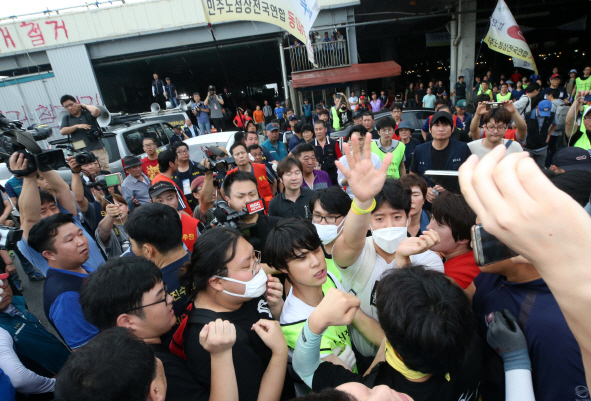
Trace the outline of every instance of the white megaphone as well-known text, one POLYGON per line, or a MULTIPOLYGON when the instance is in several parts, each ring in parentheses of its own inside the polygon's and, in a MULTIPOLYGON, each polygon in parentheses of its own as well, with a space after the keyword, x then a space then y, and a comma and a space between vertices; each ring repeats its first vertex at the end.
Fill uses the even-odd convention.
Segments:
POLYGON ((184 111, 188 111, 189 109, 189 108, 185 101, 181 100, 180 99, 179 104, 178 108, 179 108, 184 111))
POLYGON ((106 127, 110 124, 111 120, 111 114, 106 107, 102 106, 97 106, 97 107, 101 112, 100 116, 97 118, 97 122, 100 127, 106 127))
POLYGON ((150 107, 152 112, 159 112, 161 109, 159 104, 155 102, 156 103, 152 103, 150 107))
POLYGON ((64 117, 70 114, 69 112, 64 110, 59 113, 56 118, 60 127, 64 117))
POLYGON ((169 101, 164 102, 166 103, 166 109, 171 109, 172 107, 172 103, 169 101))

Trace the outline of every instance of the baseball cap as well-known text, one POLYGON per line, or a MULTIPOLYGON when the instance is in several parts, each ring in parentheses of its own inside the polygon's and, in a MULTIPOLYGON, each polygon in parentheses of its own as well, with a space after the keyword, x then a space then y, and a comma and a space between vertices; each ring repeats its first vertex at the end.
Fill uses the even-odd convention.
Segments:
POLYGON ((549 117, 551 114, 552 104, 549 100, 544 100, 539 102, 538 107, 538 112, 539 116, 544 117, 549 117))
MULTIPOLYGON (((191 189, 192 193, 197 188, 201 188, 204 184, 205 176, 197 176, 191 183, 191 189)), ((213 184, 215 187, 219 187, 219 181, 217 180, 213 180, 213 184)))
POLYGON ((169 182, 164 181, 160 181, 153 185, 149 188, 149 194, 150 198, 153 198, 167 191, 176 191, 176 189, 175 185, 169 182))
POLYGON ((363 114, 361 111, 355 111, 352 116, 353 119, 360 118, 364 115, 363 114))
POLYGON ((396 134, 398 134, 399 130, 402 128, 406 128, 412 130, 412 124, 408 121, 404 121, 403 119, 398 125, 396 129, 396 134))
POLYGON ((575 69, 571 69, 569 73, 569 74, 572 73, 578 74, 577 70, 575 69))
POLYGON ((430 123, 430 127, 432 127, 437 121, 441 119, 445 119, 447 121, 453 126, 453 121, 452 117, 450 113, 445 111, 440 111, 436 113, 435 113, 432 118, 430 123))
POLYGON ((551 77, 551 79, 557 78, 561 78, 562 77, 558 74, 553 74, 551 77))
POLYGON ((137 156, 131 155, 123 157, 123 161, 125 168, 128 168, 143 164, 142 163, 141 161, 137 156))
POLYGON ((467 109, 467 107, 468 105, 466 100, 464 99, 460 99, 456 104, 456 106, 462 109, 467 109))
POLYGON ((372 95, 377 93, 374 91, 371 92, 372 95))
POLYGON ((298 120, 298 117, 294 114, 289 117, 289 121, 293 120, 295 120, 293 119, 298 120))
POLYGON ((365 96, 360 96, 359 99, 364 100, 365 100, 365 96))
POLYGON ((279 104, 280 104, 280 101, 279 100, 274 103, 279 104))
POLYGON ((566 171, 575 170, 584 170, 591 171, 591 158, 589 152, 583 148, 575 147, 566 147, 557 151, 553 157, 552 164, 561 168, 566 171))
POLYGON ((445 92, 441 95, 449 95, 447 94, 449 93, 445 92))
POLYGON ((280 130, 279 129, 279 125, 276 123, 268 123, 266 127, 266 131, 280 130))

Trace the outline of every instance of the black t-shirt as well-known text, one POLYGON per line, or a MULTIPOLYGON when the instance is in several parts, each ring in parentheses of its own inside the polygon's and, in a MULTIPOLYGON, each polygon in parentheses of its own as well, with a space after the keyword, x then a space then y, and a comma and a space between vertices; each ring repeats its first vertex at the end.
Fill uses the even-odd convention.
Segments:
MULTIPOLYGON (((94 130, 98 130, 99 128, 96 118, 92 116, 91 112, 82 108, 81 113, 78 117, 75 117, 70 114, 65 115, 62 120, 61 127, 69 127, 80 124, 89 124, 94 130)), ((89 151, 103 148, 104 146, 101 140, 93 134, 90 134, 87 130, 81 129, 77 129, 70 135, 72 142, 83 140, 86 146, 85 150, 89 151)))
POLYGON ((374 129, 371 131, 368 132, 371 133, 372 137, 373 140, 380 139, 380 138, 379 134, 377 130, 374 129))
MULTIPOLYGON (((266 300, 261 297, 245 302, 238 310, 231 312, 217 312, 207 311, 207 313, 223 320, 227 320, 235 325, 237 337, 236 342, 232 348, 232 353, 237 382, 240 401, 257 401, 259 388, 264 373, 271 358, 272 352, 251 328, 254 323, 261 319, 273 319, 266 300)), ((184 341, 188 369, 191 374, 209 395, 211 379, 211 361, 209 352, 202 347, 199 341, 199 334, 203 327, 203 324, 194 323, 186 326, 184 341)))
POLYGON ((416 92, 416 94, 420 102, 421 102, 423 98, 426 94, 426 90, 424 89, 417 89, 416 92))
MULTIPOLYGON (((472 141, 472 140, 468 133, 465 129, 462 129, 455 127, 451 134, 450 139, 456 140, 458 141, 467 143, 472 141)), ((426 142, 432 141, 433 140, 432 136, 430 132, 427 132, 427 137, 426 142)))
POLYGON ((244 232, 246 238, 253 246, 255 250, 262 252, 262 262, 265 263, 265 256, 263 251, 266 240, 269 233, 283 218, 278 217, 274 217, 260 214, 257 221, 255 226, 248 229, 244 232))
MULTIPOLYGON (((431 170, 445 170, 445 166, 448 158, 450 147, 451 142, 450 141, 444 149, 438 150, 432 147, 431 150, 431 170)), ((410 168, 410 171, 418 174, 418 165, 419 161, 414 154, 413 157, 410 168)), ((468 148, 467 153, 467 158, 472 154, 468 148)))
POLYGON ((417 401, 473 401, 477 400, 482 365, 482 341, 475 335, 472 343, 468 349, 464 363, 458 369, 449 372, 449 381, 442 375, 435 375, 424 382, 411 382, 385 362, 379 363, 368 376, 364 377, 360 374, 356 374, 339 365, 335 365, 329 362, 322 362, 314 374, 312 388, 316 393, 325 388, 333 388, 348 382, 359 382, 371 387, 386 385, 395 391, 407 394, 417 401))
POLYGON ((436 94, 441 96, 442 94, 446 92, 445 88, 443 87, 437 86, 436 89, 436 94))
POLYGON ((185 360, 170 352, 168 348, 161 344, 149 344, 154 352, 155 356, 162 361, 167 382, 167 388, 166 399, 178 401, 209 401, 209 392, 195 380, 189 371, 185 360))

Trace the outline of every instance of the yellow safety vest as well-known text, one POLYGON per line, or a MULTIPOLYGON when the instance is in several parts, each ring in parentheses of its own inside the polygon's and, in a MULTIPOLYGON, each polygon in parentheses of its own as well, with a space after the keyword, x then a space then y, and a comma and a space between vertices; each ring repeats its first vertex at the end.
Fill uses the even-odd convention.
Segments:
MULTIPOLYGON (((389 164, 387 176, 389 178, 393 178, 397 179, 400 178, 399 166, 404 156, 405 150, 405 144, 399 141, 398 140, 398 144, 391 153, 393 154, 392 162, 389 164)), ((383 161, 386 154, 378 146, 378 141, 372 141, 371 146, 371 152, 377 155, 383 161)))
POLYGON ((341 129, 340 123, 340 119, 338 115, 338 113, 335 107, 331 107, 331 111, 333 122, 332 120, 332 125, 335 131, 337 131, 341 129))
POLYGON ((482 90, 479 90, 477 94, 477 96, 483 94, 488 95, 491 100, 493 99, 492 91, 493 90, 489 89, 487 91, 483 93, 482 90))
POLYGON ((509 91, 506 95, 502 95, 500 91, 497 95, 497 101, 510 100, 512 94, 509 91))
MULTIPOLYGON (((575 147, 579 147, 584 149, 587 150, 591 149, 591 144, 588 137, 586 133, 586 126, 585 128, 584 123, 581 119, 581 123, 580 128, 579 128, 583 135, 580 137, 574 145, 575 147)), ((586 110, 586 109, 591 106, 586 105, 588 106, 584 106, 583 115, 586 110)), ((584 82, 591 81, 591 77, 587 80, 582 82, 584 82)))

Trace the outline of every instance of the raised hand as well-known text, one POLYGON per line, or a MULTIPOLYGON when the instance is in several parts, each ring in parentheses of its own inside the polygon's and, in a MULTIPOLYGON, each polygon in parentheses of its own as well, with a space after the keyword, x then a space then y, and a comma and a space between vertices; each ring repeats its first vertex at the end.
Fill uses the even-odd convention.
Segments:
POLYGON ((331 287, 325 295, 323 299, 309 317, 308 322, 311 331, 317 334, 321 334, 328 326, 336 326, 347 325, 351 323, 360 305, 360 300, 353 295, 331 287))
POLYGON ((393 156, 390 152, 384 158, 381 168, 378 171, 374 166, 371 160, 371 134, 368 133, 365 138, 365 142, 363 160, 360 151, 359 142, 356 136, 352 136, 352 153, 349 144, 344 144, 343 146, 347 161, 349 165, 349 170, 344 167, 339 161, 335 162, 337 166, 346 179, 349 187, 356 198, 362 202, 373 199, 381 190, 385 182, 387 175, 387 171, 393 156))
POLYGON ((503 102, 502 100, 503 108, 504 108, 509 112, 512 114, 517 112, 514 105, 512 101, 508 100, 504 100, 503 102))
POLYGON ((113 218, 118 218, 120 215, 119 207, 117 205, 113 204, 107 204, 106 207, 106 214, 113 218))
POLYGON ((204 326, 199 335, 199 341, 205 350, 213 354, 220 353, 231 349, 236 340, 236 333, 235 326, 228 321, 219 319, 204 326))
POLYGON ((487 110, 486 109, 486 104, 490 103, 486 101, 484 102, 479 102, 475 112, 475 115, 482 115, 486 114, 487 110))
POLYGON ((428 231, 424 231, 422 235, 418 237, 410 237, 406 238, 401 242, 396 251, 396 255, 403 257, 408 257, 422 253, 428 250, 440 242, 440 238, 438 233, 432 229, 428 231))
POLYGON ((72 172, 76 173, 80 173, 81 171, 81 166, 75 161, 75 157, 71 156, 67 156, 66 160, 72 172))
POLYGON ((273 275, 267 274, 267 289, 265 293, 268 305, 271 307, 278 305, 284 299, 282 298, 283 292, 283 286, 278 278, 271 276, 273 275))
POLYGON ((261 319, 252 326, 252 330, 256 332, 264 343, 269 347, 274 354, 283 352, 287 353, 287 346, 285 337, 278 321, 272 320, 261 319))

